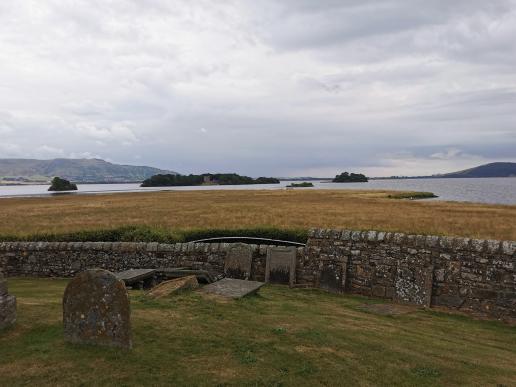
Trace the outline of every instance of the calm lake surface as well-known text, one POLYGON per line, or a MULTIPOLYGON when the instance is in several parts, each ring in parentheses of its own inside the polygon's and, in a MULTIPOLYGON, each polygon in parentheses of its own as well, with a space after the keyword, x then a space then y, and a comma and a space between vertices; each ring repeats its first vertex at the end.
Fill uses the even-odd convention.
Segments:
MULTIPOLYGON (((467 178, 455 179, 450 178, 446 179, 422 179, 388 180, 371 180, 367 183, 337 183, 313 182, 315 188, 303 188, 307 189, 346 189, 379 190, 422 191, 429 191, 439 196, 439 198, 430 200, 460 201, 516 205, 516 178, 467 178)), ((232 190, 283 189, 292 182, 283 181, 279 184, 262 185, 214 186, 182 187, 164 187, 142 188, 137 184, 88 184, 78 185, 78 192, 72 194, 90 194, 124 192, 146 192, 175 190, 179 191, 204 190, 232 190)), ((61 195, 64 193, 49 193, 47 185, 28 185, 24 186, 0 186, 0 197, 41 196, 61 195)))

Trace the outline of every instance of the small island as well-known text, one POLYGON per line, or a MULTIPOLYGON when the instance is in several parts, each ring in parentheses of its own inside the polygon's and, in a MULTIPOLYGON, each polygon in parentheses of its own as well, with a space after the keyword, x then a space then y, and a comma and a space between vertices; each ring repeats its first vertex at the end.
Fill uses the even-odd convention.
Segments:
POLYGON ((64 191, 73 191, 78 189, 76 184, 72 183, 69 181, 65 179, 63 179, 59 177, 54 177, 51 182, 51 186, 49 187, 48 191, 57 191, 55 192, 64 191))
POLYGON ((261 177, 255 179, 247 176, 243 176, 233 173, 227 174, 207 174, 197 175, 161 174, 155 175, 143 181, 140 187, 183 186, 217 185, 236 185, 259 184, 280 184, 279 180, 275 178, 261 177))
POLYGON ((288 188, 301 188, 314 187, 313 183, 309 182, 303 182, 301 183, 290 183, 292 184, 285 186, 288 188))
POLYGON ((400 199, 417 200, 424 199, 437 198, 438 196, 431 192, 402 192, 398 193, 390 194, 387 197, 391 199, 400 199))
POLYGON ((332 182, 337 183, 344 183, 363 182, 368 182, 368 178, 364 175, 362 174, 358 174, 352 173, 344 172, 339 175, 336 176, 332 181, 332 182))

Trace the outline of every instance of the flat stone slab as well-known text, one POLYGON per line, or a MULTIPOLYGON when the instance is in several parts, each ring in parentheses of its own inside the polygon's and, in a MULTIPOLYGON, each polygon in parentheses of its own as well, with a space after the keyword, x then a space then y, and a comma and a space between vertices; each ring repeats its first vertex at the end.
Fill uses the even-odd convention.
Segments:
POLYGON ((124 281, 126 285, 128 285, 148 279, 153 277, 156 272, 156 269, 130 269, 125 271, 114 274, 117 278, 124 281))
POLYGON ((241 298, 250 294, 254 294, 265 284, 264 282, 252 281, 228 278, 224 278, 224 279, 205 286, 200 290, 204 293, 218 295, 223 297, 236 299, 241 298))
POLYGON ((184 291, 189 290, 198 289, 199 285, 198 281, 195 275, 192 275, 163 282, 156 286, 147 293, 147 296, 154 298, 161 298, 184 291))
POLYGON ((206 283, 211 283, 215 281, 215 279, 208 271, 204 270, 197 270, 181 268, 161 268, 156 270, 159 277, 170 278, 180 278, 193 275, 196 276, 198 281, 206 283))

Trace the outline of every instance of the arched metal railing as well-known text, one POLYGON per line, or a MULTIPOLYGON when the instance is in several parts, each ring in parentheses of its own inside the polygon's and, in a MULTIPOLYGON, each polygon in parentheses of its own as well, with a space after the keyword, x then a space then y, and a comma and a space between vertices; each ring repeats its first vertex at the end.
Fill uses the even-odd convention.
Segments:
POLYGON ((187 242, 194 243, 212 243, 223 242, 227 243, 236 242, 246 243, 261 244, 277 245, 284 246, 292 246, 303 247, 307 244, 298 242, 282 240, 278 240, 266 238, 254 237, 240 237, 219 237, 209 238, 191 241, 187 242))

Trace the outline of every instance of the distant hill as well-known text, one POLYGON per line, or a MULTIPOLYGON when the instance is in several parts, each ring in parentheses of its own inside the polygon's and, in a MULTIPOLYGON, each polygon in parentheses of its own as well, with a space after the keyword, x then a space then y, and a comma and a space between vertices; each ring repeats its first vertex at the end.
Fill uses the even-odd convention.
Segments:
POLYGON ((516 163, 508 162, 495 162, 464 170, 456 172, 432 176, 432 177, 447 178, 471 178, 494 177, 516 177, 516 163))
POLYGON ((156 174, 176 174, 176 172, 163 170, 156 168, 145 166, 136 166, 115 164, 99 159, 55 159, 47 160, 25 159, 0 159, 0 182, 13 184, 17 183, 40 182, 49 182, 53 177, 58 176, 76 183, 91 183, 95 182, 104 183, 129 182, 140 182, 156 174))

